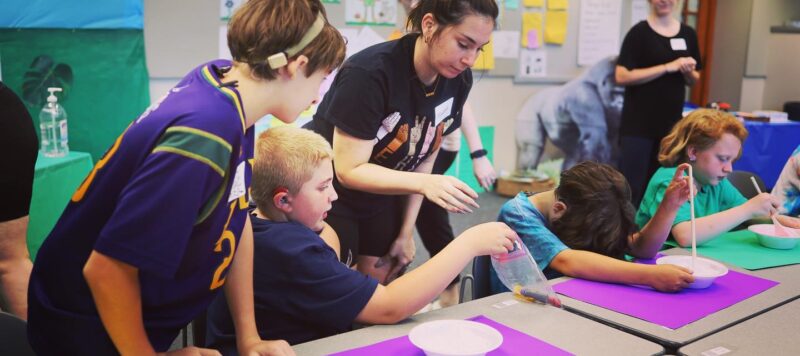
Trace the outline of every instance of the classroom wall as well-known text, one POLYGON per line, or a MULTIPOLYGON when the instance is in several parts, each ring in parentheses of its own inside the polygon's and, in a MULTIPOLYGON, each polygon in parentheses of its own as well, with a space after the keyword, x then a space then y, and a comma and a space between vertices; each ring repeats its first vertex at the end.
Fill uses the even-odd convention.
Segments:
POLYGON ((766 85, 765 85, 762 105, 763 109, 778 110, 783 110, 783 104, 787 101, 800 101, 800 33, 773 33, 769 36, 768 43, 768 51, 766 67, 766 85))
POLYGON ((709 99, 713 101, 725 101, 731 103, 734 109, 746 111, 766 109, 781 110, 784 101, 799 100, 797 78, 800 74, 797 50, 800 50, 800 34, 772 34, 769 27, 782 24, 786 20, 800 18, 800 0, 726 0, 718 2, 716 15, 712 67, 713 72, 706 71, 702 74, 710 76, 709 99))
MULTIPOLYGON (((217 57, 217 41, 220 22, 201 20, 219 18, 219 0, 144 0, 145 30, 145 40, 148 66, 151 78, 150 87, 152 103, 162 96, 179 81, 181 76, 200 63, 217 57), (191 16, 187 16, 186 9, 191 9, 191 16)), ((470 98, 480 125, 495 126, 494 155, 495 166, 497 170, 514 171, 516 159, 516 147, 514 139, 514 121, 521 106, 528 97, 537 91, 556 84, 514 84, 512 78, 483 76, 476 72, 474 84, 470 98)), ((560 158, 560 150, 549 144, 544 152, 545 158, 560 158)), ((376 29, 381 33, 386 29, 376 29)))
MULTIPOLYGON (((762 109, 784 98, 781 93, 797 89, 797 80, 785 80, 787 73, 799 73, 800 67, 776 60, 771 62, 767 56, 771 50, 769 26, 783 23, 786 19, 800 18, 800 0, 722 0, 718 2, 714 49, 714 73, 706 74, 711 76, 710 99, 730 102, 744 110, 762 109), (770 78, 767 73, 782 73, 770 78)), ((153 101, 157 100, 187 72, 197 64, 217 57, 217 41, 220 22, 203 20, 219 18, 219 0, 144 0, 145 21, 145 39, 148 67, 151 77, 150 90, 153 101)), ((477 75, 470 100, 477 115, 479 124, 495 126, 494 166, 499 170, 511 171, 515 168, 516 150, 514 135, 514 121, 525 99, 541 90, 558 84, 545 84, 515 83, 512 78, 483 76, 477 75)), ((544 158, 559 158, 560 152, 549 144, 544 158)), ((782 57, 787 60, 800 57, 794 55, 782 57)), ((782 45, 780 40, 774 40, 776 45, 782 45)))
MULTIPOLYGON (((772 97, 766 98, 782 88, 781 84, 784 80, 783 74, 769 79, 768 74, 769 70, 773 73, 795 73, 800 70, 797 65, 786 65, 775 61, 772 65, 779 65, 768 70, 769 60, 770 55, 784 56, 784 48, 770 48, 771 26, 782 25, 786 20, 795 19, 800 19, 800 1, 794 0, 761 0, 753 2, 749 33, 747 40, 747 52, 745 72, 742 82, 741 91, 741 110, 747 111, 763 109, 781 109, 783 105, 775 106, 772 97)), ((718 2, 718 7, 727 6, 729 0, 718 2)), ((716 21, 725 21, 721 17, 716 21)))
POLYGON ((724 4, 718 5, 715 18, 713 49, 714 55, 711 62, 706 65, 714 72, 704 70, 703 75, 709 76, 709 101, 722 101, 730 103, 733 108, 739 108, 742 91, 742 80, 747 62, 747 44, 750 31, 750 23, 752 12, 753 0, 724 0, 724 4))

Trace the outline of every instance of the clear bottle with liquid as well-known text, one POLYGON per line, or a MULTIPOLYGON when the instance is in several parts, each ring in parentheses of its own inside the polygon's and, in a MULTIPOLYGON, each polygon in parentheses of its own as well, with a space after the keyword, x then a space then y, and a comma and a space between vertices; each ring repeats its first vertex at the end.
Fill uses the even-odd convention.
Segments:
POLYGON ((68 154, 69 150, 68 145, 68 137, 67 114, 62 106, 58 102, 55 92, 61 92, 62 88, 51 87, 47 89, 50 93, 47 99, 47 103, 42 109, 39 115, 40 131, 40 152, 47 157, 62 157, 68 154))
POLYGON ((506 254, 491 255, 491 262, 501 282, 510 290, 515 294, 519 295, 533 301, 551 305, 557 307, 561 308, 561 302, 555 293, 525 245, 520 239, 514 239, 514 249, 506 254))

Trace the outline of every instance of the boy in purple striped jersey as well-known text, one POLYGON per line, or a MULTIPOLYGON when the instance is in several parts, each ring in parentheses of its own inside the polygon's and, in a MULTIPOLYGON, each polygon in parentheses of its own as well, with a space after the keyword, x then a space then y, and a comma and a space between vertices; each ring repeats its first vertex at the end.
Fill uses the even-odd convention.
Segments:
MULTIPOLYGON (((243 354, 294 354, 285 340, 263 341, 257 334, 253 314, 252 275, 252 229, 247 214, 253 145, 253 124, 267 113, 292 123, 299 113, 318 99, 318 88, 324 78, 344 60, 344 40, 327 21, 320 0, 250 0, 235 14, 229 25, 228 41, 234 61, 216 60, 197 67, 126 129, 83 182, 38 254, 30 282, 28 335, 33 348, 38 354, 125 354, 146 355, 165 352, 183 327, 204 310, 224 284, 236 325, 238 351, 243 354)), ((213 349, 176 350, 180 354, 218 354, 213 349)))

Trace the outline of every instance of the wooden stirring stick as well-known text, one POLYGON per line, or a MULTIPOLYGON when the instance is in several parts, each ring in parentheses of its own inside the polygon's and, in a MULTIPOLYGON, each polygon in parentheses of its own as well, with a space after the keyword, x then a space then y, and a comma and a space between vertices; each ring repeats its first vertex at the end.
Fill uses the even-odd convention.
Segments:
MULTIPOLYGON (((794 232, 794 231, 787 228, 780 223, 777 218, 775 213, 769 213, 774 226, 776 235, 790 237, 797 237, 794 232)), ((756 181, 755 177, 751 176, 751 180, 758 194, 762 193, 759 186, 756 181)))
POLYGON ((690 180, 689 184, 690 196, 690 222, 691 230, 692 252, 692 257, 691 264, 692 272, 695 272, 695 261, 697 256, 696 247, 696 223, 695 218, 694 195, 694 185, 693 170, 691 165, 689 165, 688 170, 690 180))

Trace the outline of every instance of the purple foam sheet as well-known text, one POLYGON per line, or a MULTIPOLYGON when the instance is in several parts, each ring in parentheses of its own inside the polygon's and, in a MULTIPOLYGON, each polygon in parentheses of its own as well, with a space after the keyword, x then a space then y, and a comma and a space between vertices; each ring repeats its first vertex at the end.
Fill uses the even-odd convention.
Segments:
MULTIPOLYGON (((677 293, 666 293, 657 291, 648 287, 606 283, 575 279, 560 283, 553 287, 556 292, 581 301, 634 317, 672 329, 677 329, 758 294, 778 284, 777 282, 730 270, 726 275, 716 279, 712 285, 704 289, 685 289, 677 293)), ((642 260, 637 263, 653 264, 656 260, 642 260)))
MULTIPOLYGON (((469 319, 492 327, 501 333, 503 337, 503 342, 499 348, 487 354, 492 356, 515 355, 572 355, 572 354, 541 340, 504 325, 481 315, 469 319)), ((371 356, 379 355, 394 356, 424 356, 424 352, 412 344, 407 335, 363 347, 357 348, 334 354, 337 356, 354 356, 358 355, 371 356)))

